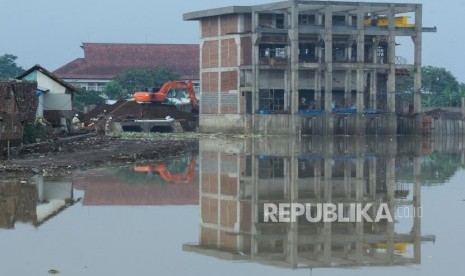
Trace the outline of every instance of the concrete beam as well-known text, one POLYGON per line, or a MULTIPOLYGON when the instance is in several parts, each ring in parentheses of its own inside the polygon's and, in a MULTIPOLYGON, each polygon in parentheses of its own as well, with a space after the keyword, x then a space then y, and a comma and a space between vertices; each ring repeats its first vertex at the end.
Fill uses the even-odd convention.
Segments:
POLYGON ((195 20, 199 20, 205 17, 218 16, 227 14, 242 13, 251 13, 252 11, 252 7, 250 6, 228 6, 230 7, 225 7, 212 9, 197 11, 187 13, 183 14, 183 19, 184 21, 195 20))
POLYGON ((292 8, 293 4, 294 1, 282 1, 284 2, 279 2, 267 4, 265 4, 253 6, 253 11, 256 12, 264 12, 271 11, 275 10, 288 9, 292 8))

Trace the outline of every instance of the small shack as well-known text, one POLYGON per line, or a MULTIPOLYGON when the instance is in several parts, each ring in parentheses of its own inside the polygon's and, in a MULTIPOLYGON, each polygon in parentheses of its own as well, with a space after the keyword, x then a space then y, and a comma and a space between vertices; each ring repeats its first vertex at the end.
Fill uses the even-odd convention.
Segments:
POLYGON ((38 103, 38 99, 35 95, 37 87, 37 82, 25 82, 13 80, 14 81, 0 81, 0 157, 4 154, 8 146, 17 146, 21 144, 23 135, 23 131, 22 124, 26 122, 34 122, 38 103))
POLYGON ((38 105, 36 115, 37 118, 42 117, 56 126, 64 125, 66 119, 71 119, 73 115, 73 93, 76 92, 76 88, 59 78, 55 75, 39 65, 35 65, 16 78, 20 80, 31 81, 37 82, 37 91, 30 96, 38 96, 38 105))

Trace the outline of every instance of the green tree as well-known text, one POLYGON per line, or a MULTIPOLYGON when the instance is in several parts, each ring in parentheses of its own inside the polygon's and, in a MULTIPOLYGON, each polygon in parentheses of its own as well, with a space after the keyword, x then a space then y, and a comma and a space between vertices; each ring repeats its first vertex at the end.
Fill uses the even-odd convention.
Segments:
POLYGON ((123 88, 119 83, 115 81, 110 81, 112 82, 107 83, 103 92, 106 97, 110 99, 119 99, 124 96, 123 89, 123 88))
POLYGON ((97 105, 106 103, 105 102, 105 100, 98 92, 94 91, 86 91, 85 89, 81 88, 80 88, 77 93, 74 93, 73 98, 73 107, 78 110, 83 110, 85 106, 95 104, 97 105))
POLYGON ((180 79, 180 74, 169 68, 162 66, 152 68, 131 68, 116 76, 107 86, 105 93, 109 99, 114 99, 125 98, 137 91, 145 90, 149 90, 153 87, 159 87, 168 81, 180 79))
POLYGON ((424 66, 426 67, 422 67, 422 91, 430 93, 434 95, 441 95, 446 89, 450 89, 452 91, 458 91, 459 84, 455 76, 449 71, 444 68, 440 67, 428 66, 424 66))
POLYGON ((0 56, 0 79, 6 79, 13 78, 19 75, 24 72, 24 69, 18 66, 15 61, 16 61, 17 57, 13 55, 9 54, 5 54, 2 56, 0 56))
MULTIPOLYGON (((427 107, 438 106, 449 106, 456 107, 461 105, 461 97, 465 95, 463 84, 459 83, 456 78, 451 72, 444 68, 431 66, 422 67, 422 82, 421 86, 422 94, 422 104, 427 107)), ((410 71, 409 75, 396 78, 396 90, 400 92, 413 93, 414 89, 413 71, 410 71)))

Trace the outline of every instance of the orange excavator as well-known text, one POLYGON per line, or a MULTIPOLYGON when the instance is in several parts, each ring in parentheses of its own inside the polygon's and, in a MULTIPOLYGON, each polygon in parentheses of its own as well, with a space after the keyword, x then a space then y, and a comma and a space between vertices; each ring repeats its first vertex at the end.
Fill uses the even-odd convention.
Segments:
POLYGON ((187 168, 186 172, 175 174, 171 174, 166 165, 162 163, 151 166, 135 166, 134 170, 135 172, 151 174, 158 174, 164 180, 169 183, 179 184, 192 183, 195 175, 196 159, 192 158, 187 168))
POLYGON ((180 110, 183 111, 189 110, 194 113, 198 113, 199 109, 199 103, 196 97, 194 87, 192 81, 168 81, 162 85, 160 89, 154 88, 151 92, 147 91, 140 91, 135 93, 134 96, 135 101, 140 104, 161 104, 170 105, 174 106, 180 110), (190 107, 186 109, 185 106, 190 107))

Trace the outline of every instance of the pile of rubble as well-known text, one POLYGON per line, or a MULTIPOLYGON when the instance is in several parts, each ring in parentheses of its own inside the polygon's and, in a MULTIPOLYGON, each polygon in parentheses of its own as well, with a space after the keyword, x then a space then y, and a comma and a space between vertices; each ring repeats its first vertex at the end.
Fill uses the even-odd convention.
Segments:
POLYGON ((113 119, 118 120, 143 119, 162 119, 169 116, 180 122, 184 131, 193 131, 198 125, 198 118, 197 114, 181 111, 173 106, 165 105, 143 105, 136 103, 138 102, 121 100, 112 105, 100 105, 85 115, 84 120, 85 123, 90 123, 92 118, 96 118, 103 114, 105 110, 113 119))

